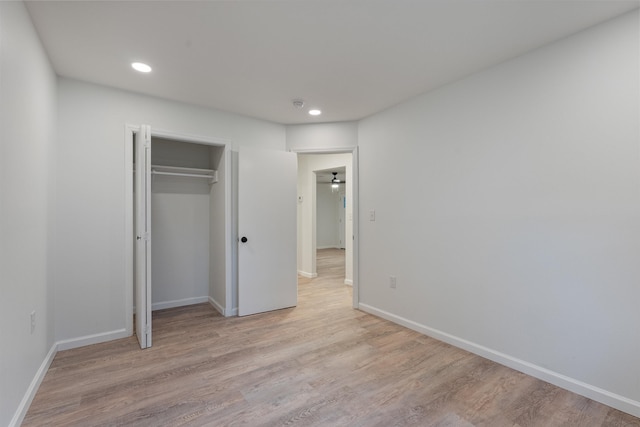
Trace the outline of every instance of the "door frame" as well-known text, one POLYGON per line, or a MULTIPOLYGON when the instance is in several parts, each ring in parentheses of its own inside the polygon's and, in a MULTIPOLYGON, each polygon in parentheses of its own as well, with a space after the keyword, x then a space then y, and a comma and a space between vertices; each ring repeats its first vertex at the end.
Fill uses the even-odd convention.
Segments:
MULTIPOLYGON (((232 281, 233 277, 232 264, 233 245, 232 234, 232 163, 231 158, 232 142, 226 139, 168 131, 151 126, 151 137, 167 139, 188 143, 224 147, 224 154, 223 158, 224 166, 225 208, 225 306, 223 315, 229 316, 232 310, 232 281)), ((134 243, 135 239, 133 186, 134 172, 134 158, 133 154, 134 146, 134 135, 140 131, 141 125, 125 124, 125 135, 124 142, 125 198, 124 202, 125 208, 125 246, 124 250, 125 258, 125 296, 124 300, 125 308, 125 326, 127 335, 132 336, 134 331, 133 316, 134 268, 134 243)))
POLYGON ((292 148, 288 150, 298 154, 337 154, 352 153, 352 178, 352 227, 353 251, 352 256, 353 276, 352 281, 353 294, 352 306, 355 310, 359 308, 359 206, 358 202, 359 198, 359 176, 358 163, 359 165, 358 155, 359 151, 357 146, 353 147, 339 148, 292 148))
POLYGON ((346 210, 346 190, 344 193, 340 193, 340 199, 339 213, 338 213, 340 224, 339 228, 340 232, 339 233, 339 237, 340 249, 346 249, 346 227, 345 225, 347 221, 346 210))

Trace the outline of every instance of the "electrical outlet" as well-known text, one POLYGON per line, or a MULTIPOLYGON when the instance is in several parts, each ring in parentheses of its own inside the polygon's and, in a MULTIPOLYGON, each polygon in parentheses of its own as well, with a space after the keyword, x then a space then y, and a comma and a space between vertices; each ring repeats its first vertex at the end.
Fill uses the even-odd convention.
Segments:
POLYGON ((36 324, 36 314, 35 310, 30 313, 30 333, 33 334, 35 330, 36 324))
POLYGON ((389 284, 390 288, 395 289, 396 287, 396 277, 394 276, 390 276, 389 279, 389 284))

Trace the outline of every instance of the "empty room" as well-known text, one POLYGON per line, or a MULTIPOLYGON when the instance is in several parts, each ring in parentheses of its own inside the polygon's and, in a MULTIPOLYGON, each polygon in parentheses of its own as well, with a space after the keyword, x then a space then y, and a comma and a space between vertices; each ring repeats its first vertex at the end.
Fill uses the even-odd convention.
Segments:
POLYGON ((35 1, 0 1, 0 426, 278 426, 640 426, 640 0, 529 0, 35 1))

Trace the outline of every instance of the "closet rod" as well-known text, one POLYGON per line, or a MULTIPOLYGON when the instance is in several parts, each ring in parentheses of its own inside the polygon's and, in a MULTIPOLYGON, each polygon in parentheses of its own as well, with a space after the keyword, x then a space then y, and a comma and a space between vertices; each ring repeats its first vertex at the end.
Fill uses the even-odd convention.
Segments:
POLYGON ((179 176, 185 177, 204 178, 212 179, 215 177, 211 175, 197 174, 178 173, 170 172, 161 172, 153 170, 152 169, 151 173, 157 175, 179 176))

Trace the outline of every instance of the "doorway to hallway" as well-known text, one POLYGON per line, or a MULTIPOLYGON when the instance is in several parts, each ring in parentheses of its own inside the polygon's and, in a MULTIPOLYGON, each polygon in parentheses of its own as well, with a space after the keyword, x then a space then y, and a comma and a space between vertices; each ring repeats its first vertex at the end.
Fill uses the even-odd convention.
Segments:
POLYGON ((343 304, 344 299, 351 300, 353 293, 352 287, 344 284, 345 270, 345 251, 340 249, 329 248, 327 249, 317 249, 317 275, 314 279, 298 275, 298 285, 300 295, 311 295, 324 300, 326 296, 333 295, 332 303, 339 304, 343 304), (311 293, 305 288, 311 286, 315 289, 311 293))
POLYGON ((334 248, 327 248, 325 249, 318 249, 316 253, 317 259, 317 271, 318 277, 325 277, 334 279, 339 281, 344 278, 345 272, 345 250, 334 248))
MULTIPOLYGON (((343 275, 339 279, 342 286, 346 285, 353 286, 352 296, 353 306, 357 309, 357 284, 354 284, 355 237, 356 233, 354 195, 357 190, 356 179, 356 154, 352 151, 335 153, 298 153, 298 276, 307 279, 319 278, 327 273, 322 267, 328 268, 333 279, 338 271, 343 275), (339 178, 339 185, 333 185, 332 178, 339 178)), ((310 282, 300 279, 299 284, 310 282)))

